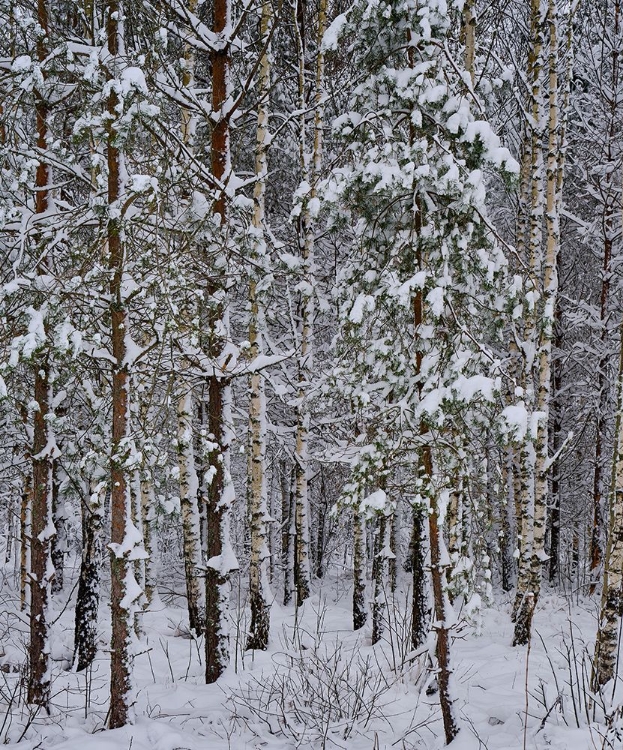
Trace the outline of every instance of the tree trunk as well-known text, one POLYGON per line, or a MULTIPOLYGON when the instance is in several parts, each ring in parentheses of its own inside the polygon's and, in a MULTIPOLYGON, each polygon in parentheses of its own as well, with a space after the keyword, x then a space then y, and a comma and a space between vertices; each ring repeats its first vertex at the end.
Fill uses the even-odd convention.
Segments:
POLYGON ((361 629, 365 625, 368 615, 366 601, 366 525, 364 517, 359 508, 353 507, 353 514, 353 630, 361 629))
POLYGON ((512 531, 510 513, 513 506, 513 475, 512 454, 506 450, 503 454, 503 472, 502 491, 499 495, 499 505, 500 527, 498 542, 500 550, 502 589, 506 592, 512 591, 514 575, 512 531))
POLYGON ((596 692, 610 680, 615 677, 615 670, 618 658, 620 619, 623 615, 623 421, 623 326, 622 324, 617 393, 617 407, 615 431, 615 447, 610 495, 609 526, 604 565, 603 583, 600 614, 596 638, 592 677, 592 690, 596 692))
MULTIPOLYGON (((549 548, 549 584, 555 584, 559 579, 560 558, 561 484, 560 486, 561 470, 558 459, 553 466, 551 485, 550 543, 549 548)), ((556 456, 561 447, 562 439, 562 407, 560 394, 562 386, 562 366, 559 361, 553 360, 552 365, 552 387, 553 391, 552 406, 552 453, 556 456)), ((561 318, 560 305, 556 306, 555 348, 560 350, 562 344, 561 339, 560 316, 561 318)))
POLYGON ((229 456, 231 421, 231 396, 229 383, 221 377, 213 376, 209 380, 209 435, 214 447, 210 454, 210 466, 213 473, 208 490, 207 517, 206 609, 205 645, 206 661, 206 683, 213 683, 221 676, 229 662, 229 639, 227 613, 229 573, 237 566, 229 541, 229 511, 233 498, 233 486, 229 470, 229 456))
POLYGON ((372 644, 379 643, 386 629, 387 623, 387 604, 389 584, 389 561, 391 557, 390 542, 392 514, 384 510, 376 518, 375 551, 373 565, 374 596, 372 606, 372 644))
POLYGON ((78 672, 91 667, 97 652, 97 637, 100 590, 100 572, 102 561, 101 544, 104 510, 103 503, 105 492, 105 484, 92 482, 82 503, 82 552, 75 612, 74 661, 78 672))
POLYGON ((52 479, 52 505, 53 521, 56 532, 51 541, 51 559, 54 570, 54 576, 51 589, 52 593, 58 593, 63 589, 64 581, 64 568, 67 545, 66 519, 63 499, 60 494, 59 463, 55 459, 52 469, 53 474, 52 479))
POLYGON ((35 375, 35 400, 38 406, 34 413, 34 434, 32 455, 33 472, 32 512, 30 546, 30 628, 28 702, 49 709, 50 687, 48 628, 48 616, 47 612, 51 585, 50 572, 52 568, 50 543, 54 530, 52 515, 52 457, 50 446, 54 443, 49 422, 46 418, 50 415, 52 399, 47 362, 39 360, 39 366, 35 375))
MULTIPOLYGON (((50 677, 48 630, 48 605, 53 571, 51 559, 51 540, 55 532, 52 514, 52 467, 56 451, 52 423, 52 393, 49 346, 45 343, 35 358, 34 397, 37 407, 34 413, 32 456, 33 479, 30 542, 30 622, 28 702, 49 709, 51 684, 50 677)), ((37 165, 35 180, 35 212, 40 216, 49 210, 49 187, 52 181, 52 170, 48 163, 42 160, 37 165)), ((37 138, 37 147, 42 154, 48 150, 48 123, 49 107, 43 93, 35 89, 35 103, 37 138)), ((37 54, 40 64, 44 62, 48 54, 47 45, 49 31, 48 24, 48 10, 45 0, 39 0, 37 7, 38 21, 43 33, 39 35, 37 43, 37 54)), ((37 274, 48 273, 48 253, 40 244, 36 251, 41 258, 37 266, 37 274)), ((46 78, 44 73, 43 87, 46 78)))
POLYGON ((301 294, 300 354, 299 358, 297 420, 295 457, 296 473, 296 502, 295 507, 296 529, 296 577, 297 607, 310 595, 311 574, 309 555, 309 507, 307 474, 309 461, 308 444, 310 424, 309 387, 311 383, 313 363, 314 279, 314 238, 313 218, 310 203, 316 199, 322 164, 322 142, 324 119, 324 52, 321 44, 327 21, 327 0, 320 0, 318 17, 315 90, 314 103, 314 136, 310 170, 308 166, 306 151, 305 114, 306 106, 305 85, 305 39, 303 2, 297 2, 297 34, 299 73, 300 141, 300 155, 303 180, 309 183, 309 192, 303 202, 299 237, 304 283, 301 294))
POLYGON ((562 194, 558 186, 559 116, 558 91, 558 24, 556 0, 549 0, 547 19, 549 30, 549 89, 548 146, 546 180, 546 233, 547 237, 544 269, 543 292, 543 310, 540 319, 539 356, 539 385, 537 397, 537 411, 544 416, 538 422, 536 446, 536 474, 534 523, 531 574, 531 588, 535 596, 535 605, 540 591, 543 563, 548 558, 545 554, 545 541, 550 468, 549 453, 549 417, 551 398, 552 343, 554 330, 558 291, 558 254, 560 242, 560 214, 562 194))
POLYGON ((30 594, 28 576, 30 568, 31 513, 32 505, 32 472, 24 476, 24 483, 21 496, 20 511, 20 607, 21 611, 26 611, 30 600, 30 594))
MULTIPOLYGON (((231 386, 229 377, 224 373, 225 363, 219 373, 223 344, 222 331, 228 331, 226 303, 213 301, 214 307, 209 324, 209 355, 215 363, 215 373, 208 378, 208 434, 213 447, 209 454, 210 478, 207 497, 206 516, 207 525, 206 608, 205 646, 206 652, 206 683, 213 683, 221 676, 229 661, 229 640, 227 614, 228 588, 229 573, 237 567, 229 541, 229 511, 234 498, 229 455, 233 424, 231 414, 231 386)), ((211 167, 214 178, 224 189, 219 189, 212 211, 223 231, 227 220, 225 187, 231 172, 229 113, 224 110, 230 95, 230 68, 231 40, 226 37, 230 33, 231 19, 230 0, 214 0, 213 31, 224 42, 212 52, 212 108, 215 120, 211 140, 211 167)), ((213 294, 215 289, 209 287, 208 292, 213 294)), ((227 252, 224 245, 221 252, 227 252)))
POLYGON ((430 446, 424 445, 423 452, 424 483, 428 486, 428 496, 429 540, 431 560, 431 572, 435 621, 433 627, 436 633, 436 650, 439 696, 445 734, 446 744, 450 744, 459 733, 459 726, 455 715, 452 697, 450 691, 450 682, 451 676, 449 628, 448 624, 449 604, 444 590, 445 570, 442 553, 443 540, 439 526, 439 513, 435 488, 432 486, 433 466, 430 446))
POLYGON ((145 467, 141 475, 140 485, 141 501, 141 511, 144 548, 147 556, 145 560, 145 580, 144 591, 147 608, 151 605, 154 600, 158 598, 157 584, 158 576, 158 539, 155 526, 156 516, 156 498, 154 488, 154 482, 150 467, 145 467))
MULTIPOLYGON (((548 368, 551 345, 551 330, 539 342, 537 296, 540 292, 543 212, 543 152, 542 134, 543 108, 542 77, 544 35, 540 0, 531 0, 531 32, 532 46, 529 52, 529 79, 531 103, 530 227, 529 236, 529 277, 525 286, 529 296, 528 309, 525 315, 524 342, 524 378, 526 393, 526 407, 530 415, 539 410, 537 404, 541 402, 549 409, 549 372, 548 368), (532 386, 535 368, 538 368, 538 393, 535 399, 532 386)), ((543 559, 546 522, 547 478, 544 466, 547 455, 547 414, 538 420, 536 435, 527 435, 520 449, 521 487, 521 553, 519 559, 518 581, 514 608, 515 622, 513 645, 525 645, 530 637, 532 615, 540 588, 540 578, 543 559)), ((548 306, 556 297, 551 298, 553 265, 545 272, 549 279, 543 283, 543 292, 548 306)), ((548 309, 543 309, 544 328, 548 328, 548 309)), ((551 249, 548 230, 548 256, 551 249)), ((550 174, 548 154, 548 180, 550 174)))
POLYGON ((462 33, 465 50, 465 70, 469 73, 472 86, 474 85, 475 79, 475 63, 476 41, 476 29, 475 0, 466 0, 463 6, 462 27, 462 33))
MULTIPOLYGON (((251 532, 251 542, 249 591, 251 612, 251 626, 246 648, 265 650, 268 646, 270 623, 269 587, 266 568, 269 555, 267 544, 266 521, 268 514, 265 468, 266 456, 266 408, 263 377, 260 371, 254 371, 250 378, 249 430, 250 434, 249 487, 251 532)), ((271 78, 269 43, 272 19, 272 7, 269 0, 263 0, 260 27, 260 39, 263 49, 260 65, 258 87, 259 103, 256 137, 254 205, 253 226, 257 234, 255 261, 263 268, 266 251, 264 235, 265 227, 265 195, 268 170, 269 120, 269 101, 271 78)), ((261 326, 263 322, 263 306, 256 279, 251 277, 249 286, 250 306, 249 343, 252 361, 262 356, 263 348, 261 326)))
POLYGON ((178 428, 177 441, 181 512, 183 540, 183 549, 189 628, 197 634, 203 633, 204 625, 204 604, 202 594, 201 576, 202 560, 198 503, 198 481, 195 465, 193 443, 192 406, 192 390, 185 388, 178 398, 178 428))
POLYGON ((428 605, 426 593, 424 512, 422 508, 415 506, 413 510, 413 526, 410 550, 412 581, 412 589, 411 643, 415 651, 425 643, 427 635, 428 613, 428 605))
MULTIPOLYGON (((598 376, 598 402, 595 431, 595 462, 593 480, 593 519, 590 546, 590 595, 594 594, 603 562, 605 533, 604 520, 603 476, 606 463, 603 444, 606 431, 608 408, 610 397, 608 370, 611 354, 608 345, 610 334, 609 327, 613 245, 616 234, 616 215, 614 201, 606 201, 603 219, 604 243, 600 300, 600 320, 598 376)), ((620 99, 613 95, 610 100, 610 122, 606 145, 607 157, 606 162, 611 167, 605 169, 603 178, 607 186, 604 191, 607 195, 612 188, 613 177, 616 173, 616 167, 618 151, 616 145, 619 134, 617 126, 617 110, 620 106, 620 99)), ((616 45, 613 45, 611 54, 612 58, 612 91, 616 91, 619 83, 619 52, 616 45)), ((613 39, 619 37, 621 13, 619 0, 614 5, 614 20, 613 39)))
MULTIPOLYGON (((135 601, 143 594, 135 580, 130 555, 136 544, 136 530, 132 522, 133 510, 130 488, 131 474, 127 462, 131 449, 130 418, 130 392, 131 382, 127 357, 126 337, 130 330, 130 321, 124 296, 123 281, 126 248, 123 240, 122 209, 125 191, 125 160, 117 140, 118 136, 120 100, 116 88, 112 86, 107 101, 107 139, 108 199, 107 241, 109 257, 110 283, 110 317, 113 364, 112 377, 111 511, 111 617, 112 623, 109 728, 119 728, 131 721, 132 691, 132 675, 135 601)), ((107 80, 114 80, 119 77, 124 60, 123 27, 121 20, 124 12, 118 0, 108 0, 107 39, 110 58, 107 80)))
POLYGON ((287 607, 291 602, 294 589, 294 545, 295 535, 293 506, 294 500, 293 486, 287 464, 284 459, 281 480, 281 554, 283 573, 283 604, 287 607))

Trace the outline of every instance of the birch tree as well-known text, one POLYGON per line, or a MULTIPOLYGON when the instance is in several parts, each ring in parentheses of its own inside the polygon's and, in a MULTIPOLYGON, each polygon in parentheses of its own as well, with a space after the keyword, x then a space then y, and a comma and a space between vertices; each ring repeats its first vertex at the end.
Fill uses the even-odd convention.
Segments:
POLYGON ((534 41, 530 59, 531 104, 531 204, 529 242, 528 312, 526 316, 523 349, 527 403, 534 403, 530 409, 530 438, 524 443, 521 456, 523 473, 521 519, 522 551, 520 558, 518 585, 516 595, 514 645, 526 644, 530 636, 532 615, 540 592, 543 563, 547 558, 545 547, 550 466, 549 447, 549 418, 551 395, 552 345, 558 289, 558 256, 560 241, 560 216, 562 193, 562 166, 559 162, 561 138, 558 89, 559 39, 557 6, 555 0, 549 0, 545 20, 542 15, 541 3, 535 0, 531 7, 531 34, 534 41), (543 94, 542 70, 544 61, 546 32, 548 41, 547 54, 547 99, 543 94), (543 169, 543 149, 547 144, 547 161, 545 173, 543 169), (544 255, 542 247, 544 215, 546 240, 544 255))
MULTIPOLYGON (((250 570, 249 590, 251 611, 251 626, 246 648, 265 650, 268 645, 270 618, 269 588, 266 566, 269 555, 267 544, 266 521, 268 516, 266 478, 266 402, 262 372, 257 368, 250 376, 249 430, 250 434, 249 481, 251 537, 250 570)), ((260 24, 260 35, 261 54, 258 79, 258 104, 255 163, 254 211, 253 215, 254 245, 253 261, 265 272, 266 258, 265 215, 265 197, 268 174, 269 118, 269 100, 271 83, 270 38, 274 21, 270 0, 263 0, 260 24)), ((263 294, 260 281, 253 275, 249 281, 250 320, 249 329, 250 361, 258 363, 263 351, 262 329, 264 324, 263 294)))
POLYGON ((621 593, 623 585, 623 401, 623 344, 622 342, 619 368, 617 390, 617 409, 615 429, 616 439, 611 482, 608 535, 604 565, 603 585, 591 680, 592 688, 596 692, 612 679, 616 677, 620 630, 619 625, 623 612, 621 593))

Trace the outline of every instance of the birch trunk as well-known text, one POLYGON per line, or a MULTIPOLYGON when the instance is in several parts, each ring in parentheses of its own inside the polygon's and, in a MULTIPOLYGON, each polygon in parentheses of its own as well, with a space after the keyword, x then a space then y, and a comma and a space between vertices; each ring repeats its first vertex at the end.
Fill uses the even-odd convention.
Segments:
POLYGON ((549 454, 549 418, 551 397, 552 345, 558 289, 558 256, 560 241, 560 209, 561 193, 558 186, 559 173, 558 164, 559 136, 558 67, 558 24, 556 0, 548 0, 547 22, 549 29, 549 52, 548 57, 549 79, 548 102, 549 106, 548 125, 548 145, 546 179, 546 247, 543 284, 543 304, 540 322, 539 353, 538 357, 539 383, 537 398, 537 411, 541 415, 538 424, 536 443, 536 467, 535 506, 533 530, 533 544, 530 587, 535 597, 535 605, 540 592, 543 564, 546 559, 545 546, 550 467, 549 454))
MULTIPOLYGON (((263 377, 258 369, 250 377, 250 406, 249 410, 250 454, 249 487, 251 527, 251 544, 249 589, 251 612, 251 624, 247 648, 265 650, 268 646, 270 623, 269 587, 266 568, 269 555, 267 544, 266 521, 268 514, 265 469, 266 437, 265 433, 266 408, 263 377)), ((253 224, 257 239, 256 256, 260 266, 266 251, 264 235, 265 227, 265 195, 268 170, 268 149, 270 138, 268 129, 271 76, 269 43, 272 19, 272 7, 269 0, 263 0, 260 27, 260 38, 263 48, 259 71, 258 92, 259 99, 256 138, 254 203, 253 224)), ((260 296, 255 278, 250 278, 250 310, 249 340, 252 362, 263 354, 261 327, 263 317, 260 296)))
MULTIPOLYGON (((529 76, 531 103, 530 144, 531 163, 530 172, 529 278, 526 284, 528 307, 525 317, 523 352, 524 360, 525 406, 531 417, 537 409, 536 405, 541 396, 544 385, 541 371, 538 372, 538 395, 534 393, 534 372, 536 364, 542 365, 541 357, 537 356, 539 347, 537 325, 542 262, 543 181, 542 124, 543 120, 542 61, 544 42, 540 0, 531 0, 531 32, 532 46, 529 53, 529 76)), ((529 641, 535 593, 536 575, 540 568, 544 551, 540 543, 545 531, 545 497, 540 495, 544 480, 540 475, 541 463, 537 464, 546 431, 545 419, 539 418, 536 435, 528 434, 520 449, 521 488, 521 550, 519 560, 518 582, 514 607, 515 621, 513 645, 523 645, 529 641)))
POLYGON ((59 477, 59 462, 54 459, 52 467, 52 510, 53 522, 56 532, 51 541, 51 560, 54 570, 54 576, 51 589, 52 594, 60 592, 63 588, 64 582, 64 575, 65 559, 67 548, 67 542, 66 519, 63 500, 60 491, 61 483, 59 477))
POLYGON ((473 88, 475 81, 475 62, 476 40, 476 29, 475 0, 465 0, 463 7, 463 16, 462 20, 463 26, 462 32, 463 32, 465 51, 465 69, 469 74, 473 88))
POLYGON ((198 479, 196 473, 193 440, 192 410, 193 406, 192 391, 186 387, 178 399, 178 428, 177 441, 180 495, 180 504, 182 523, 184 562, 189 628, 197 634, 203 633, 204 623, 204 604, 202 592, 201 570, 202 566, 199 511, 198 506, 198 479))
MULTIPOLYGON (((623 323, 620 327, 620 352, 618 369, 614 451, 610 489, 608 533, 603 566, 603 578, 600 613, 596 638, 591 685, 592 690, 597 693, 609 680, 615 679, 620 647, 619 638, 621 617, 623 617, 623 370, 623 323)), ((619 59, 617 49, 612 50, 613 80, 617 80, 619 59)), ((621 8, 618 0, 615 4, 615 33, 619 32, 621 8)), ((623 214, 623 205, 619 200, 617 209, 623 214)))
POLYGON ((623 612, 623 600, 622 596, 623 584, 623 326, 621 326, 621 341, 617 393, 617 408, 615 430, 615 445, 610 496, 609 527, 605 555, 601 604, 593 664, 592 681, 592 689, 596 692, 610 680, 615 677, 615 670, 618 659, 619 639, 619 625, 623 612))
POLYGON ((157 584, 158 576, 158 540, 155 527, 156 515, 156 498, 151 467, 145 467, 142 472, 140 483, 142 527, 143 533, 143 545, 146 553, 144 577, 145 581, 144 590, 146 607, 151 606, 152 602, 158 598, 157 584))
POLYGON ((359 508, 355 507, 353 513, 353 630, 359 630, 365 625, 368 616, 366 602, 366 569, 367 565, 366 556, 366 526, 364 517, 359 508))
POLYGON ((91 667, 97 652, 98 617, 100 593, 100 572, 102 561, 102 533, 104 510, 105 483, 92 481, 86 489, 86 497, 82 503, 82 552, 75 612, 74 645, 74 663, 78 672, 91 667))
POLYGON ((372 641, 373 645, 381 640, 386 629, 388 621, 387 611, 388 603, 388 592, 390 588, 390 561, 395 557, 391 549, 391 534, 394 512, 393 503, 389 503, 386 497, 386 506, 377 516, 377 526, 375 540, 375 552, 373 564, 374 597, 372 607, 372 641))
POLYGON ((462 594, 466 593, 466 579, 469 575, 469 571, 455 575, 455 571, 466 551, 464 537, 465 526, 464 511, 464 493, 459 468, 454 469, 453 484, 447 509, 448 547, 448 552, 451 565, 446 568, 447 592, 451 603, 462 594))
MULTIPOLYGON (((561 497, 561 473, 560 464, 556 462, 553 468, 551 483, 551 511, 549 524, 550 528, 549 563, 548 577, 551 584, 558 582, 560 565, 561 497)), ((552 454, 557 455, 562 443, 562 406, 560 397, 562 385, 562 366, 554 360, 552 364, 552 387, 553 391, 552 404, 553 415, 551 420, 552 426, 552 454)), ((556 309, 555 340, 555 349, 560 350, 562 346, 560 322, 560 308, 558 304, 556 309)))

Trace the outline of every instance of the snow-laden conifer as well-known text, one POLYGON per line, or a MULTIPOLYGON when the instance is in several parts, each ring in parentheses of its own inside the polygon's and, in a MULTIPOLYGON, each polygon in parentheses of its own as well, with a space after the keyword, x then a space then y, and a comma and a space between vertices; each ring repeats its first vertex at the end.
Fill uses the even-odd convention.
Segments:
POLYGON ((336 227, 350 221, 353 247, 340 279, 340 369, 338 376, 367 430, 359 443, 350 495, 364 497, 367 489, 355 480, 359 476, 379 487, 383 474, 402 464, 411 467, 413 501, 428 508, 431 563, 440 695, 447 742, 459 731, 450 690, 449 633, 453 620, 445 589, 444 571, 449 564, 441 531, 448 499, 457 481, 447 454, 454 450, 452 433, 462 429, 462 420, 478 401, 491 402, 499 386, 496 363, 488 347, 504 305, 500 280, 506 261, 488 235, 484 204, 486 164, 517 171, 517 165, 484 120, 478 118, 468 75, 450 55, 447 40, 452 9, 444 2, 396 2, 354 3, 341 27, 342 37, 362 74, 347 111, 332 126, 346 149, 345 167, 334 170, 324 189, 324 200, 333 204, 336 227), (378 456, 376 478, 369 468, 370 446, 378 456), (368 471, 356 470, 361 459, 368 464, 368 471))

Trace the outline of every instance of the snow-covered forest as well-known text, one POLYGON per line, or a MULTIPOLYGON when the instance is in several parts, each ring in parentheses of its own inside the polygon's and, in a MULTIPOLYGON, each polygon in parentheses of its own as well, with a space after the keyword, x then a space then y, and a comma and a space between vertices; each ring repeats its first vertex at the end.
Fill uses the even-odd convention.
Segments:
POLYGON ((623 358, 623 0, 0 0, 0 744, 31 750, 273 750, 556 749, 623 747, 623 358))

